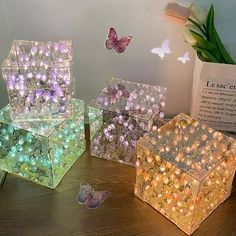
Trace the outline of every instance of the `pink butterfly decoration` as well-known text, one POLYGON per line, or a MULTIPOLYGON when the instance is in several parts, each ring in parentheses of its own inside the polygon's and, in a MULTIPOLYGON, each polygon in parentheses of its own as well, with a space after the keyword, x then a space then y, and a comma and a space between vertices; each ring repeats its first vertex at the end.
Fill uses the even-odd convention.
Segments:
POLYGON ((114 28, 110 28, 108 33, 108 37, 105 43, 106 48, 110 50, 113 49, 118 53, 123 53, 126 49, 127 45, 128 46, 132 39, 132 36, 127 36, 122 38, 118 40, 117 34, 114 28))
POLYGON ((77 197, 77 200, 79 204, 85 204, 87 208, 91 209, 98 208, 111 194, 110 192, 106 191, 95 191, 92 187, 92 186, 87 183, 81 183, 79 193, 77 197))

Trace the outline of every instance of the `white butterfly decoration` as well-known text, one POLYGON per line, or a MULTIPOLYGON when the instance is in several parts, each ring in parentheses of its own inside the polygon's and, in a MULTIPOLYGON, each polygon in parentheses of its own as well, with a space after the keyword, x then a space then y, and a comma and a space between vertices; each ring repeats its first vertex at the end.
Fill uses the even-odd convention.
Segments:
POLYGON ((176 59, 184 64, 186 64, 186 62, 190 61, 189 54, 189 52, 185 52, 183 56, 178 57, 178 58, 176 59))
POLYGON ((159 56, 161 59, 162 61, 165 56, 165 54, 170 54, 172 53, 169 47, 169 39, 165 39, 162 44, 160 48, 155 48, 151 49, 151 53, 153 53, 159 55, 159 56))

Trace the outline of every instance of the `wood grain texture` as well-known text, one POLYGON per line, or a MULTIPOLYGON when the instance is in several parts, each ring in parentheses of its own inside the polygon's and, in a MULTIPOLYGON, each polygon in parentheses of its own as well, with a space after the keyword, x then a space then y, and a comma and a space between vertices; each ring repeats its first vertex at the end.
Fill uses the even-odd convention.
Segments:
MULTIPOLYGON (((12 175, 8 175, 5 185, 0 193, 0 235, 18 235, 22 236, 26 235, 54 235, 58 236, 63 235, 80 235, 84 236, 95 235, 114 235, 169 236, 182 236, 186 235, 172 223, 159 213, 149 206, 138 199, 133 194, 133 188, 135 181, 135 169, 126 165, 91 157, 88 150, 87 150, 74 165, 65 176, 55 191, 12 175), (76 202, 76 197, 78 193, 80 183, 84 181, 89 183, 97 190, 105 190, 109 191, 113 194, 104 202, 100 208, 94 210, 90 210, 76 202)), ((219 207, 202 223, 200 227, 192 236, 236 236, 236 181, 234 181, 232 193, 229 199, 219 207)))

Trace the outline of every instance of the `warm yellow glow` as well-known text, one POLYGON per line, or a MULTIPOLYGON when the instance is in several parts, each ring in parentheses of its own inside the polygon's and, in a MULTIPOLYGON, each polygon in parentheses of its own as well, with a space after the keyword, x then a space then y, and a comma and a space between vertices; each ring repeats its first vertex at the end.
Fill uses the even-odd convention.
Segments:
POLYGON ((137 169, 136 176, 135 195, 155 208, 172 221, 187 234, 193 233, 199 226, 201 222, 207 218, 210 213, 230 195, 232 183, 236 166, 236 141, 194 120, 190 117, 184 114, 180 114, 161 128, 138 141, 137 150, 137 169))

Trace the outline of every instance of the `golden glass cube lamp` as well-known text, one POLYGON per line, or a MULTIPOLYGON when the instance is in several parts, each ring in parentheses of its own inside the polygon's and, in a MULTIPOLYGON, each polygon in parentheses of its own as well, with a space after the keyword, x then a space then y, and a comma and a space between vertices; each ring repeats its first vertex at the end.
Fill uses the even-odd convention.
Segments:
POLYGON ((177 225, 182 230, 189 235, 193 233, 206 218, 223 202, 230 196, 236 165, 236 141, 232 138, 226 136, 219 132, 214 130, 184 114, 180 114, 172 120, 157 130, 142 138, 138 141, 137 148, 137 163, 135 191, 136 196, 153 207, 177 225))

